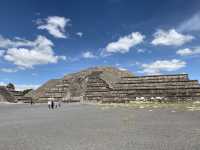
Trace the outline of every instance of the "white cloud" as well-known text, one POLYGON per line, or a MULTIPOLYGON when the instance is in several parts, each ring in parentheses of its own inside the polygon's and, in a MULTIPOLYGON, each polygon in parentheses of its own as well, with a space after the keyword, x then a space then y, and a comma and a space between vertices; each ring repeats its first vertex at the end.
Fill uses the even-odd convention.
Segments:
POLYGON ((132 63, 130 63, 129 66, 140 66, 142 64, 138 61, 132 63))
POLYGON ((60 60, 67 61, 67 57, 65 56, 58 56, 56 57, 60 60))
POLYGON ((80 57, 68 57, 65 59, 69 62, 76 62, 80 60, 80 57))
POLYGON ((0 50, 0 57, 1 57, 5 54, 5 50, 0 50))
POLYGON ((16 37, 14 40, 11 40, 7 38, 4 38, 4 37, 0 35, 0 48, 10 48, 14 47, 29 46, 34 46, 35 42, 34 44, 32 41, 30 41, 16 37))
POLYGON ((96 58, 98 56, 96 56, 92 53, 93 52, 87 51, 83 53, 82 56, 84 58, 96 58))
POLYGON ((140 53, 145 53, 145 49, 138 49, 137 52, 140 53))
POLYGON ((1 68, 0 70, 1 72, 10 73, 14 73, 18 71, 18 69, 14 68, 1 68))
POLYGON ((11 39, 6 39, 6 41, 10 41, 8 42, 13 44, 9 44, 9 47, 6 43, 5 46, 4 44, 5 48, 8 48, 4 56, 4 59, 13 63, 19 67, 24 69, 27 68, 32 68, 36 65, 52 63, 57 63, 58 60, 62 60, 66 59, 65 56, 56 56, 52 48, 54 45, 50 40, 43 36, 38 36, 35 41, 33 41, 23 40, 23 43, 21 39, 9 40, 11 39))
POLYGON ((53 54, 51 50, 47 52, 48 51, 42 51, 44 52, 34 50, 34 49, 31 50, 23 48, 10 48, 12 49, 8 49, 8 50, 5 56, 4 55, 5 60, 12 62, 16 65, 23 68, 33 68, 34 65, 44 64, 53 63, 57 63, 58 57, 53 54))
POLYGON ((39 24, 38 29, 45 30, 46 30, 52 35, 57 38, 66 38, 65 31, 65 27, 70 25, 70 21, 72 21, 68 18, 57 16, 50 16, 44 20, 41 20, 37 21, 37 24, 39 24))
POLYGON ((34 76, 38 76, 38 74, 37 73, 33 73, 30 75, 34 76))
POLYGON ((181 56, 187 56, 196 55, 200 54, 200 47, 195 47, 197 48, 189 49, 190 48, 179 49, 176 53, 181 56))
POLYGON ((35 84, 37 85, 33 84, 16 84, 15 86, 16 90, 22 91, 28 89, 36 89, 41 86, 39 85, 35 84))
POLYGON ((77 32, 76 35, 79 35, 77 36, 82 37, 83 35, 83 33, 81 32, 77 32))
POLYGON ((112 42, 108 44, 104 50, 104 52, 109 53, 125 53, 129 52, 130 48, 139 44, 142 43, 145 37, 145 36, 138 32, 134 32, 129 35, 122 37, 119 38, 116 42, 112 42))
POLYGON ((119 70, 123 71, 127 71, 127 69, 123 67, 118 67, 119 70))
POLYGON ((175 71, 182 68, 186 66, 186 62, 180 60, 174 59, 170 60, 158 60, 152 63, 148 64, 143 64, 140 66, 144 69, 143 70, 139 72, 150 74, 161 74, 162 71, 166 71, 168 72, 175 71))
POLYGON ((190 18, 186 20, 179 25, 178 30, 179 31, 183 32, 184 31, 200 31, 200 12, 199 12, 195 14, 190 18))
POLYGON ((116 63, 115 65, 119 70, 124 71, 126 71, 129 70, 123 67, 122 66, 120 63, 116 63))
POLYGON ((154 38, 152 42, 153 45, 157 45, 174 46, 180 46, 188 42, 189 42, 194 39, 194 37, 190 35, 184 35, 180 33, 179 33, 174 29, 170 29, 169 31, 159 30, 155 33, 154 34, 154 38))
POLYGON ((6 86, 5 82, 2 82, 1 80, 0 85, 1 86, 6 86))

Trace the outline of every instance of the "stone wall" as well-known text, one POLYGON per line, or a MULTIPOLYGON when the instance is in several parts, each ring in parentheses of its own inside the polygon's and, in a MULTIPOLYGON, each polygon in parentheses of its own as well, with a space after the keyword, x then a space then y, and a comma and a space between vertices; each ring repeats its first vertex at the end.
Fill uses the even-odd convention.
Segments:
MULTIPOLYGON (((167 75, 153 76, 125 77, 121 77, 120 81, 115 83, 113 88, 109 87, 108 86, 106 90, 104 90, 106 84, 101 84, 104 82, 99 83, 99 78, 101 77, 96 76, 96 77, 92 79, 96 79, 96 80, 92 82, 98 85, 98 84, 101 86, 97 86, 92 90, 88 90, 86 96, 89 95, 93 95, 93 100, 95 100, 95 96, 97 96, 96 100, 99 99, 98 95, 101 95, 101 101, 104 102, 126 102, 130 101, 135 100, 164 101, 183 101, 200 100, 200 86, 197 80, 189 80, 188 75, 186 74, 178 74, 176 75, 167 75)), ((88 96, 86 99, 89 98, 88 96)))

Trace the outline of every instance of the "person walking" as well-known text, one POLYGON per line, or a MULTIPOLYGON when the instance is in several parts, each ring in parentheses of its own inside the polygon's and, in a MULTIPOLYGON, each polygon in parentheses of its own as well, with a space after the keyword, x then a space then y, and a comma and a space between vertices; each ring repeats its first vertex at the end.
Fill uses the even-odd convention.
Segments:
POLYGON ((34 104, 32 98, 30 101, 31 106, 34 104))
POLYGON ((56 110, 58 107, 58 103, 59 102, 55 101, 55 106, 56 110))
POLYGON ((61 100, 59 100, 58 102, 58 106, 60 109, 61 105, 61 100))
POLYGON ((51 100, 51 109, 54 109, 54 102, 55 101, 51 100))
POLYGON ((51 109, 51 101, 49 99, 48 104, 48 108, 51 109))

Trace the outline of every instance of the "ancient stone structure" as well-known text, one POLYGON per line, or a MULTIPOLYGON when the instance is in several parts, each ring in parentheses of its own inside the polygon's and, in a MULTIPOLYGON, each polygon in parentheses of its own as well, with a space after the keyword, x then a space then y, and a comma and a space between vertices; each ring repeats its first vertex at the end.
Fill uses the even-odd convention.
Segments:
POLYGON ((76 73, 67 75, 60 79, 52 80, 49 81, 35 91, 28 93, 28 96, 31 96, 36 100, 40 102, 45 102, 50 99, 66 101, 100 102, 127 102, 136 100, 163 101, 187 101, 200 100, 200 85, 197 80, 189 80, 188 76, 187 74, 165 75, 143 76, 135 76, 129 72, 120 70, 115 68, 107 67, 95 67, 97 68, 92 68, 76 73))
POLYGON ((24 96, 24 95, 23 91, 19 91, 15 90, 15 88, 13 84, 10 83, 6 86, 0 86, 0 102, 30 102, 30 99, 32 99, 32 97, 28 97, 24 96))
POLYGON ((0 86, 0 102, 15 102, 15 98, 14 97, 8 90, 5 86, 0 86))

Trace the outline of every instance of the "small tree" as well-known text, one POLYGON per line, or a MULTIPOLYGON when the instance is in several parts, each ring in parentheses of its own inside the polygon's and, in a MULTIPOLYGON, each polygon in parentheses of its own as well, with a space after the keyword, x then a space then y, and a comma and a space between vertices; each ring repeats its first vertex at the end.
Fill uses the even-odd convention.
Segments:
POLYGON ((23 91, 23 95, 27 94, 28 93, 34 89, 27 89, 23 91))
POLYGON ((15 88, 14 84, 10 83, 7 85, 7 88, 11 90, 15 90, 15 88))

